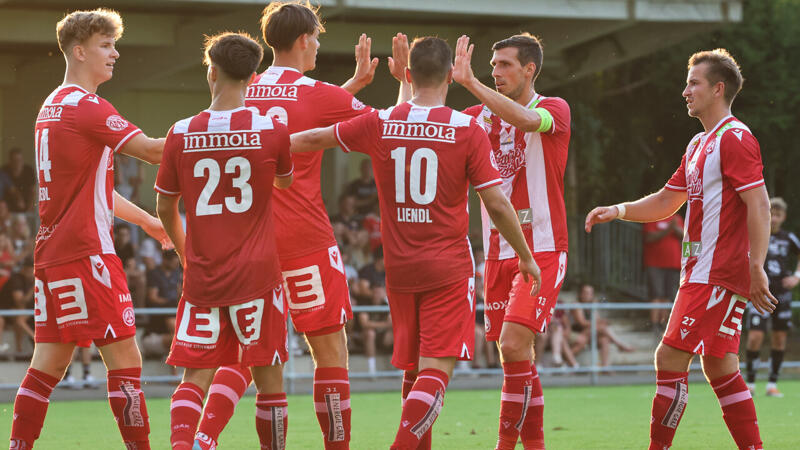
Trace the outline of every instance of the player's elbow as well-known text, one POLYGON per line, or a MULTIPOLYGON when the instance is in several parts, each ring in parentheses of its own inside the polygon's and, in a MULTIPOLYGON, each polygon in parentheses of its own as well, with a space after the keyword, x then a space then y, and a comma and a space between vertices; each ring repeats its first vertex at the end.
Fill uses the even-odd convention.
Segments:
POLYGON ((285 189, 291 186, 293 179, 293 175, 291 174, 287 176, 275 176, 273 185, 277 188, 280 189, 285 189))

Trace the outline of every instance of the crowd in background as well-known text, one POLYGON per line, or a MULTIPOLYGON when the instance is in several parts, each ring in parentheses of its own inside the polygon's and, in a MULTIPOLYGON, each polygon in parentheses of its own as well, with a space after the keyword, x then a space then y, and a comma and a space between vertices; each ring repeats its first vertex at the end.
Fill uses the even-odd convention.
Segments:
MULTIPOLYGON (((330 219, 340 248, 349 285, 352 304, 362 306, 388 306, 377 191, 369 160, 363 160, 359 168, 360 175, 345 186, 330 219)), ((0 309, 32 309, 34 302, 33 252, 37 215, 35 207, 36 181, 35 170, 23 160, 21 152, 15 148, 9 152, 7 164, 0 171, 0 309)), ((159 243, 125 222, 117 220, 114 230, 114 246, 126 272, 133 302, 136 307, 176 308, 181 295, 183 271, 175 251, 162 251, 159 243)), ((558 310, 547 332, 537 342, 537 354, 549 354, 549 362, 555 366, 578 367, 576 356, 590 345, 589 310, 575 309, 568 311, 558 310)), ((389 311, 356 312, 347 326, 351 353, 365 355, 369 372, 390 368, 378 366, 379 354, 391 354, 393 339, 389 311)), ((163 359, 168 352, 175 329, 175 317, 171 315, 138 315, 136 324, 140 329, 141 347, 145 357, 163 359)), ((33 318, 29 316, 0 317, 0 353, 15 354, 22 358, 29 357, 34 330, 33 318), (14 343, 3 341, 4 329, 13 329, 14 343)), ((142 164, 131 158, 115 158, 115 186, 118 193, 139 204, 143 172, 142 164)), ((476 315, 476 354, 472 363, 475 368, 499 368, 499 357, 495 344, 485 342, 483 313, 479 310, 476 315)), ((597 321, 601 365, 609 365, 609 347, 614 344, 622 351, 633 350, 615 335, 605 318, 597 321)), ((483 303, 483 252, 479 235, 472 238, 475 253, 477 305, 483 303)), ((580 286, 579 302, 597 302, 592 286, 580 286)), ((645 236, 646 243, 672 236, 676 226, 669 222, 668 232, 662 232, 662 225, 656 225, 657 239, 645 236)), ((79 356, 84 365, 84 379, 91 376, 88 369, 90 353, 84 350, 79 356)), ((298 339, 296 347, 303 349, 303 343, 298 339)), ((663 294, 653 298, 663 302, 663 294)), ((654 324, 661 323, 654 315, 654 324)))

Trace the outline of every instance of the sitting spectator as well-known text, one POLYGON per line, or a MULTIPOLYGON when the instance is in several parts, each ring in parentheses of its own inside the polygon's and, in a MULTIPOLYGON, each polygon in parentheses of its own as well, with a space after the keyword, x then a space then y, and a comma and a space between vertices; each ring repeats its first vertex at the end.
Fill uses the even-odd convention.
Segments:
POLYGON ((368 214, 378 203, 378 198, 377 189, 373 175, 371 163, 370 159, 363 159, 360 165, 360 177, 349 184, 345 189, 344 193, 355 197, 355 203, 356 211, 360 214, 368 214))
POLYGON ((374 259, 373 251, 371 250, 369 236, 369 232, 363 229, 359 229, 355 234, 355 242, 349 246, 349 251, 351 255, 353 265, 357 267, 364 267, 372 263, 374 259))
POLYGON ((382 246, 381 233, 381 220, 379 206, 376 202, 373 208, 364 218, 362 222, 362 227, 368 234, 368 239, 370 251, 375 252, 378 247, 382 246))
POLYGON ((121 223, 114 226, 114 245, 116 253, 120 259, 125 273, 134 307, 141 307, 145 305, 146 287, 146 272, 140 268, 136 261, 136 248, 131 239, 131 231, 130 226, 126 223, 121 223))
POLYGON ((373 262, 362 267, 359 271, 359 279, 354 291, 356 295, 366 299, 371 299, 373 296, 373 290, 378 287, 385 288, 385 270, 382 246, 375 251, 373 262))
POLYGON ((35 170, 28 164, 24 161, 21 149, 16 147, 10 150, 8 163, 2 169, 11 181, 11 188, 5 192, 5 198, 8 203, 8 207, 11 212, 24 212, 31 211, 35 203, 35 192, 37 184, 37 179, 35 170))
POLYGON ((13 244, 6 233, 0 233, 0 289, 8 281, 17 263, 13 244))
POLYGON ((144 271, 150 271, 162 264, 162 252, 160 243, 148 236, 142 240, 139 251, 139 256, 144 266, 144 271))
MULTIPOLYGON (((27 257, 23 262, 20 271, 12 274, 0 291, 0 309, 33 309, 34 305, 34 263, 32 257, 27 257)), ((34 336, 33 316, 14 316, 14 330, 16 346, 16 353, 22 353, 24 341, 26 336, 33 340, 34 336)))
MULTIPOLYGON (((147 285, 146 306, 160 308, 177 308, 182 288, 182 271, 178 254, 171 250, 163 252, 162 264, 147 272, 147 285)), ((176 319, 174 314, 168 315, 156 315, 151 317, 148 324, 143 342, 149 352, 166 354, 170 347, 175 330, 176 319)))
POLYGON ((8 232, 12 227, 12 217, 7 200, 0 199, 0 232, 8 232))
POLYGON ((351 286, 358 282, 358 272, 356 268, 352 265, 352 257, 350 251, 346 247, 341 249, 342 262, 343 262, 346 277, 348 282, 351 286))
MULTIPOLYGON (((600 347, 600 365, 604 367, 608 366, 610 362, 609 358, 610 346, 612 342, 621 352, 633 352, 634 348, 623 343, 615 334, 611 329, 607 320, 599 317, 596 321, 596 327, 599 349, 600 347)), ((577 333, 571 349, 573 354, 577 355, 588 346, 591 339, 591 320, 589 314, 582 309, 571 309, 572 323, 572 330, 577 333)), ((596 302, 594 287, 588 284, 583 284, 580 289, 578 302, 587 304, 596 302)))
MULTIPOLYGON (((556 310, 544 336, 549 340, 554 366, 561 367, 566 363, 569 367, 576 368, 579 366, 568 340, 570 326, 568 317, 564 310, 556 310)), ((538 339, 536 344, 538 345, 538 339)))
MULTIPOLYGON (((378 350, 391 350, 393 343, 393 339, 391 318, 388 311, 382 312, 359 312, 357 318, 357 324, 356 331, 360 331, 361 336, 364 344, 365 355, 367 356, 368 368, 370 374, 376 373, 376 355, 378 350)), ((363 305, 379 306, 380 305, 388 306, 388 302, 384 286, 376 286, 371 291, 371 296, 368 302, 358 301, 364 297, 356 296, 358 304, 363 305)))
POLYGON ((28 257, 32 257, 33 254, 34 242, 31 236, 31 230, 24 215, 18 214, 13 217, 11 229, 9 234, 14 250, 15 259, 17 268, 19 268, 22 262, 28 257))
POLYGON ((355 204, 355 196, 344 194, 339 198, 339 209, 338 213, 330 218, 331 223, 334 231, 334 234, 338 242, 344 246, 352 245, 356 239, 356 233, 360 228, 361 215, 356 213, 355 204))

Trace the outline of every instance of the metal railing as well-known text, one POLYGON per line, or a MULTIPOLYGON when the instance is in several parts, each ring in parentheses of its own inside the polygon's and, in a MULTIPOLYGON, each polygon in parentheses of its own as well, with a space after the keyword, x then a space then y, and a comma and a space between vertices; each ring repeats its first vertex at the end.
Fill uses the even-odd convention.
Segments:
MULTIPOLYGON (((672 309, 672 304, 639 302, 633 303, 594 303, 562 303, 557 305, 556 309, 565 311, 579 309, 591 311, 590 318, 590 365, 585 367, 565 368, 541 367, 537 369, 540 374, 589 374, 589 383, 594 384, 599 383, 599 376, 602 371, 625 372, 654 372, 653 364, 636 364, 599 366, 597 311, 628 311, 662 309, 672 309)), ((296 371, 294 354, 298 351, 293 326, 288 326, 289 358, 284 369, 284 378, 287 382, 287 393, 295 393, 295 380, 312 379, 313 373, 296 371)), ((350 378, 354 379, 396 377, 403 375, 400 369, 374 372, 350 372, 350 378)), ((466 369, 456 368, 455 375, 495 375, 502 376, 502 369, 466 369)), ((136 310, 136 315, 171 315, 176 313, 175 308, 140 308, 136 310)), ((180 381, 180 376, 164 376, 143 375, 141 381, 155 383, 180 381)), ((353 312, 389 312, 388 305, 377 305, 375 306, 353 306, 353 312)), ((0 316, 9 317, 33 315, 33 310, 0 310, 0 316)), ((800 368, 800 361, 785 361, 782 366, 786 368, 800 368)), ((0 382, 0 389, 17 389, 20 385, 0 382)), ((699 363, 693 363, 689 370, 699 370, 701 367, 699 363)), ((793 309, 800 308, 800 301, 793 301, 791 305, 793 309)), ((476 308, 479 313, 483 311, 483 304, 479 303, 476 308)), ((98 384, 105 383, 100 378, 98 384)))

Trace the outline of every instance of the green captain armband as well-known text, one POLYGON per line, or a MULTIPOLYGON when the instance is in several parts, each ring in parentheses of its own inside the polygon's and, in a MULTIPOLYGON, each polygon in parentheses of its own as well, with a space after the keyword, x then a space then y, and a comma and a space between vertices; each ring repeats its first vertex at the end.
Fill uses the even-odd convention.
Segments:
POLYGON ((552 129, 553 123, 553 118, 551 114, 547 109, 543 108, 534 108, 533 110, 538 113, 541 119, 541 123, 536 132, 548 132, 552 129))

